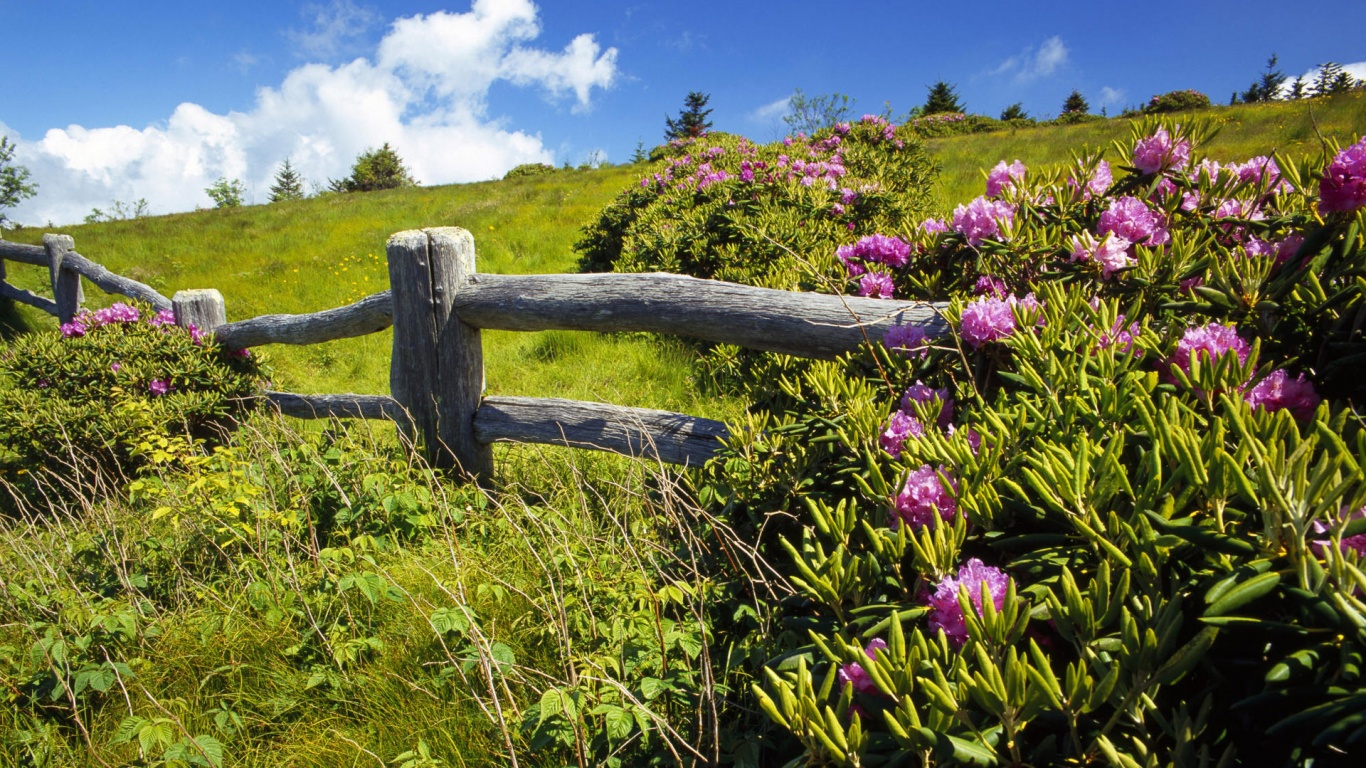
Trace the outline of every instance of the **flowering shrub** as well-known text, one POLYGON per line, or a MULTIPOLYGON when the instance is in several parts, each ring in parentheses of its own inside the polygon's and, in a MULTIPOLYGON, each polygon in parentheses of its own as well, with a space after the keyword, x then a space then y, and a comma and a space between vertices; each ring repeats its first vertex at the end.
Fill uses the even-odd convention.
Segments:
POLYGON ((850 236, 832 265, 851 293, 873 269, 889 278, 897 298, 946 300, 953 336, 937 340, 900 329, 865 357, 817 365, 783 384, 784 409, 761 411, 739 426, 706 486, 730 509, 794 519, 767 530, 787 553, 798 593, 783 618, 806 633, 778 649, 754 691, 767 715, 799 743, 807 762, 838 764, 1180 764, 1196 760, 1316 765, 1365 749, 1366 601, 1366 433, 1357 414, 1366 392, 1360 375, 1366 239, 1355 184, 1366 181, 1354 144, 1319 169, 1277 157, 1220 167, 1200 157, 1203 127, 1147 121, 1108 166, 1096 153, 1066 168, 1009 171, 950 228, 936 223, 875 233, 910 245, 904 265, 850 236), (1012 217, 967 215, 997 204, 1011 207, 1012 217), (995 233, 965 222, 984 218, 998 222, 995 233))
POLYGON ((110 473, 125 473, 137 466, 136 443, 148 431, 208 438, 249 405, 260 375, 256 359, 248 351, 230 352, 210 343, 198 329, 177 327, 171 314, 118 302, 107 308, 84 312, 54 334, 33 333, 18 337, 0 352, 0 486, 10 493, 0 493, 0 506, 18 502, 19 498, 95 481, 110 473), (121 405, 141 402, 147 406, 129 410, 121 405))
POLYGON ((1210 108, 1211 104, 1209 97, 1198 91, 1186 89, 1154 95, 1142 111, 1148 114, 1157 114, 1210 108))

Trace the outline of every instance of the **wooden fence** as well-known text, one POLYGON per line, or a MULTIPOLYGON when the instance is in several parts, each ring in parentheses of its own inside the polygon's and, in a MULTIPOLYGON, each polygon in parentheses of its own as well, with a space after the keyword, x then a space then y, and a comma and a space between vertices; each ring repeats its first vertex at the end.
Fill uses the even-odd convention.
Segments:
POLYGON ((178 326, 198 325, 231 349, 275 343, 308 344, 363 335, 394 326, 390 396, 267 392, 265 397, 284 414, 297 417, 385 418, 395 420, 421 447, 433 466, 458 469, 480 478, 491 475, 493 442, 558 444, 654 458, 667 463, 697 465, 709 458, 727 433, 724 423, 679 413, 559 399, 484 396, 481 329, 529 331, 553 330, 642 331, 676 335, 811 358, 832 358, 882 336, 892 326, 920 326, 932 339, 948 332, 939 305, 775 290, 668 274, 568 274, 513 276, 477 273, 473 236, 458 227, 403 231, 388 239, 387 254, 391 288, 344 307, 304 315, 265 315, 228 324, 222 296, 214 289, 181 291, 169 300, 147 285, 113 273, 75 252, 71 236, 45 234, 42 247, 0 241, 0 297, 29 304, 69 322, 82 304, 81 276, 104 290, 174 310, 178 326), (5 283, 5 259, 49 268, 53 300, 5 283))

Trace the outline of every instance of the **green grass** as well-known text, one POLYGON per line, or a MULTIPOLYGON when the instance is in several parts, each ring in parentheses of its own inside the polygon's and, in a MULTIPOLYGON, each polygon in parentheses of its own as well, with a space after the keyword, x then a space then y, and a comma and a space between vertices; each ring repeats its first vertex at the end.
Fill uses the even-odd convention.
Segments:
MULTIPOLYGON (((117 272, 143 281, 168 296, 181 289, 214 287, 223 293, 230 321, 271 313, 304 313, 340 306, 389 287, 384 243, 394 232, 422 227, 459 226, 475 234, 478 270, 502 274, 573 272, 577 260, 571 249, 581 226, 641 172, 626 165, 590 171, 565 171, 511 180, 324 197, 296 202, 205 211, 55 229, 74 237, 78 251, 117 272)), ((484 339, 489 394, 590 399, 632 406, 671 409, 717 418, 737 412, 733 402, 697 397, 689 385, 690 356, 682 346, 658 345, 643 337, 564 332, 528 333, 489 332, 484 339)), ((305 347, 276 345, 265 350, 276 388, 300 392, 387 393, 392 333, 388 332, 305 347)), ((47 295, 44 270, 15 264, 9 270, 12 283, 47 295)), ((22 307, 16 316, 0 317, 0 322, 11 327, 53 327, 53 319, 22 307)), ((38 243, 44 230, 26 229, 10 234, 14 241, 38 243)), ((114 299, 87 287, 88 304, 101 307, 114 299)))
MULTIPOLYGON (((1320 157, 1323 149, 1319 136, 1349 143, 1366 131, 1366 92, 1356 91, 1332 98, 1224 107, 1189 114, 1192 118, 1213 120, 1221 129, 1211 142, 1202 147, 1211 158, 1222 162, 1239 161, 1276 151, 1289 158, 1320 157)), ((1031 168, 1066 163, 1084 147, 1106 150, 1111 163, 1128 161, 1114 156, 1112 142, 1128 138, 1130 121, 1119 118, 1070 126, 1047 126, 928 140, 927 147, 942 170, 936 190, 940 210, 947 211, 984 193, 985 172, 1002 159, 1008 162, 1018 159, 1031 168)), ((1173 120, 1189 119, 1175 114, 1173 120)))

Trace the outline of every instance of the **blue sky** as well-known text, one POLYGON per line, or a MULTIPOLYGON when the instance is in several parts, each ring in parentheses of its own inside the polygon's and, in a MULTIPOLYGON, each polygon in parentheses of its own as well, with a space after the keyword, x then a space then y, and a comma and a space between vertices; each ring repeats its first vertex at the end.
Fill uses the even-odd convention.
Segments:
POLYGON ((695 2, 477 0, 451 3, 348 0, 264 2, 0 0, 0 132, 19 142, 18 158, 40 184, 39 195, 9 214, 25 224, 74 223, 93 208, 145 198, 155 214, 211 205, 203 189, 220 175, 245 181, 251 201, 264 202, 277 164, 288 156, 313 183, 345 175, 358 152, 389 141, 427 185, 494 178, 520 162, 585 163, 595 152, 614 162, 628 159, 638 142, 659 143, 666 114, 676 114, 690 89, 710 93, 714 127, 768 141, 783 134, 784 99, 797 87, 811 95, 840 92, 856 99, 856 113, 879 112, 888 101, 896 114, 924 101, 927 86, 940 78, 954 83, 970 111, 993 115, 1017 100, 1034 116, 1053 116, 1073 88, 1112 113, 1171 89, 1196 88, 1221 103, 1254 80, 1272 51, 1292 77, 1324 61, 1366 63, 1366 3, 1328 0, 1301 7, 1259 0, 1114 3, 975 2, 695 2))

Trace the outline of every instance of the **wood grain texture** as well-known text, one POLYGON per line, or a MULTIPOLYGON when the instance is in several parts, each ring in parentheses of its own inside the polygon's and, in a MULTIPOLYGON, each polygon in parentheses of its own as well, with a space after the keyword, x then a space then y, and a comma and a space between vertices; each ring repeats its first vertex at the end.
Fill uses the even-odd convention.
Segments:
POLYGON ((458 289, 468 284, 475 271, 473 237, 456 227, 399 232, 388 239, 387 250, 393 309, 394 335, 391 362, 391 393, 410 414, 415 437, 422 446, 429 463, 436 467, 456 468, 479 479, 491 476, 493 466, 491 449, 475 440, 472 422, 483 392, 482 346, 478 330, 461 322, 451 308, 458 289))
POLYGON ((815 358, 832 358, 854 349, 866 341, 879 341, 888 328, 898 325, 920 325, 931 338, 948 334, 947 325, 939 313, 946 305, 783 291, 667 274, 607 274, 514 276, 481 274, 461 290, 454 305, 463 322, 480 328, 528 331, 552 330, 641 331, 679 335, 755 349, 815 358))
POLYGON ((10 242, 0 239, 0 259, 9 260, 32 265, 46 267, 48 263, 46 250, 41 246, 10 242))
POLYGON ((79 272, 72 269, 68 257, 74 250, 74 240, 70 235, 44 234, 42 238, 48 261, 50 280, 55 302, 58 322, 62 324, 70 323, 78 312, 84 299, 79 272))
POLYGON ((480 442, 513 442, 558 445, 607 451, 680 465, 699 466, 712 456, 729 433, 724 423, 680 413, 569 400, 510 397, 487 397, 474 417, 474 431, 480 442))
POLYGON ((192 325, 202 331, 211 332, 227 323, 224 297, 217 289, 193 289, 178 291, 172 298, 172 306, 176 324, 183 329, 192 325))
POLYGON ((227 347, 239 349, 273 343, 296 344, 311 344, 374 333, 393 325, 393 304, 390 290, 366 297, 350 305, 309 314, 271 314, 235 322, 219 327, 216 331, 216 338, 227 347))
POLYGON ((16 287, 5 282, 0 282, 0 298, 8 299, 23 303, 53 315, 57 315, 57 305, 53 300, 16 287))
POLYGON ((336 394, 310 395, 271 391, 266 391, 263 396, 274 408, 284 415, 302 419, 339 418, 386 419, 402 422, 404 416, 403 408, 391 397, 379 395, 336 394))

